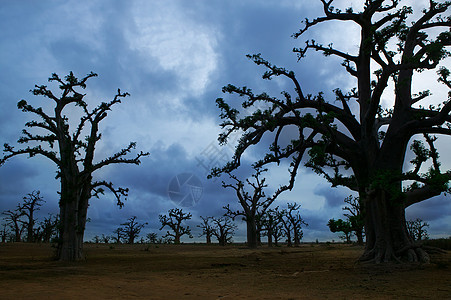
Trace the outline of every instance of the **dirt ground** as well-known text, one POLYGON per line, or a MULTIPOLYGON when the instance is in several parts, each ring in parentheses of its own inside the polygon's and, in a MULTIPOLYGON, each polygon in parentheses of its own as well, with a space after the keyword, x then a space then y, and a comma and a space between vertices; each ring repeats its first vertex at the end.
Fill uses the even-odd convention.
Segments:
POLYGON ((85 245, 86 260, 78 263, 60 263, 50 259, 53 249, 48 245, 12 243, 0 244, 0 299, 451 299, 451 253, 433 256, 433 263, 426 265, 404 265, 374 266, 357 264, 356 260, 362 252, 362 247, 343 245, 304 245, 299 248, 260 248, 252 251, 241 246, 193 245, 85 245))

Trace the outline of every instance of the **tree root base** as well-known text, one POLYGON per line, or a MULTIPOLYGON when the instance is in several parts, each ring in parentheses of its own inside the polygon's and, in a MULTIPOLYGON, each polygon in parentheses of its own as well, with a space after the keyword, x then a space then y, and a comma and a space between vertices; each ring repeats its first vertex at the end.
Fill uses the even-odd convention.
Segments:
POLYGON ((417 245, 410 245, 396 251, 395 251, 390 247, 376 247, 372 249, 365 251, 363 255, 359 258, 359 262, 367 264, 377 264, 394 262, 397 263, 419 263, 430 264, 430 256, 425 250, 426 247, 422 247, 417 245))

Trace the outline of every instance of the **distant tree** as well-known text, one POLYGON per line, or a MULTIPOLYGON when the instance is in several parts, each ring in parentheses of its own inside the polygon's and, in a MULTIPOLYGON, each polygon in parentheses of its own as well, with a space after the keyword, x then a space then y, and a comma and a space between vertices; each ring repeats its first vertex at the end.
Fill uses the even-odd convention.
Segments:
POLYGON ((237 227, 233 222, 231 218, 227 216, 222 216, 224 217, 216 218, 212 218, 212 222, 214 226, 214 231, 213 233, 216 237, 219 243, 219 245, 224 246, 232 242, 232 238, 237 227))
POLYGON ((175 244, 180 244, 180 238, 184 235, 188 235, 190 239, 194 237, 191 234, 191 229, 187 226, 183 226, 182 224, 185 220, 189 220, 193 217, 191 213, 184 213, 182 209, 175 208, 168 210, 168 215, 159 215, 161 225, 160 230, 167 226, 173 231, 171 233, 169 230, 163 238, 172 238, 175 244))
POLYGON ((287 213, 287 209, 282 209, 284 210, 278 211, 278 217, 280 221, 282 232, 282 237, 286 238, 287 247, 292 247, 293 245, 293 224, 287 217, 286 219, 287 213))
POLYGON ((100 242, 107 244, 108 244, 111 238, 112 237, 104 234, 102 234, 100 238, 100 242))
POLYGON ((303 225, 308 225, 299 214, 300 205, 296 203, 287 203, 287 208, 280 210, 279 211, 279 207, 271 211, 272 217, 272 226, 271 230, 272 232, 272 236, 277 240, 282 237, 286 237, 287 247, 295 246, 299 246, 303 235, 302 229, 303 225))
POLYGON ((39 229, 40 240, 45 243, 49 243, 52 239, 53 238, 57 237, 59 232, 58 227, 60 223, 59 219, 59 215, 54 216, 50 214, 49 216, 44 218, 44 219, 45 220, 40 223, 40 231, 39 229))
POLYGON ((137 217, 133 216, 127 220, 127 222, 121 224, 121 235, 123 239, 125 239, 128 244, 133 244, 141 231, 148 223, 139 223, 136 221, 137 217))
POLYGON ((9 235, 8 226, 6 223, 3 223, 2 226, 2 228, 0 232, 1 242, 4 243, 5 243, 8 235, 9 235))
POLYGON ((418 218, 414 220, 410 220, 406 221, 407 228, 412 239, 416 241, 420 241, 429 238, 429 236, 426 228, 430 226, 429 225, 428 223, 419 218, 418 218))
POLYGON ((259 215, 262 215, 275 200, 281 192, 279 190, 271 197, 267 197, 263 189, 267 187, 266 178, 261 179, 261 174, 267 171, 267 169, 256 168, 255 172, 252 176, 252 180, 246 179, 247 187, 253 191, 251 193, 246 191, 244 182, 229 172, 228 174, 233 183, 228 183, 222 182, 222 186, 225 188, 230 188, 234 189, 242 209, 236 211, 231 209, 229 204, 223 208, 226 209, 225 215, 234 219, 238 216, 242 216, 247 226, 247 245, 251 248, 256 248, 259 240, 259 232, 257 223, 259 219, 259 215))
POLYGON ((355 36, 358 41, 351 53, 338 49, 331 42, 324 45, 313 40, 307 41, 305 45, 293 50, 301 61, 312 51, 318 51, 328 57, 343 59, 342 65, 349 80, 345 80, 346 85, 353 84, 354 88, 344 91, 337 86, 332 97, 322 92, 313 95, 306 92, 306 88, 293 71, 275 65, 264 59, 260 54, 247 56, 255 63, 266 68, 263 79, 286 79, 292 88, 282 91, 278 97, 264 93, 254 93, 249 87, 224 86, 223 92, 236 96, 248 113, 244 115, 238 104, 235 109, 222 98, 216 100, 223 121, 221 125, 224 130, 219 136, 220 143, 225 144, 230 137, 237 133, 242 134, 232 160, 221 168, 217 168, 212 171, 213 176, 231 172, 240 166, 242 157, 256 145, 260 147, 270 140, 266 153, 256 159, 255 167, 264 167, 269 164, 290 163, 290 179, 284 187, 291 190, 302 163, 324 177, 334 186, 345 186, 358 193, 365 212, 366 249, 359 260, 377 263, 404 259, 429 262, 429 255, 411 241, 405 223, 405 209, 409 206, 424 201, 448 191, 451 171, 441 169, 435 144, 436 135, 446 139, 451 135, 451 107, 450 94, 434 101, 444 103, 436 106, 421 105, 432 94, 429 90, 421 91, 414 90, 413 84, 418 73, 430 70, 438 72, 438 81, 444 84, 445 90, 451 89, 450 70, 438 65, 449 56, 451 15, 449 11, 451 1, 424 1, 424 8, 415 15, 411 7, 403 6, 402 1, 374 0, 360 1, 358 12, 352 7, 338 9, 334 0, 321 0, 316 2, 323 7, 323 14, 313 20, 305 19, 302 28, 292 36, 297 39, 320 25, 344 22, 355 28, 355 36), (409 148, 415 155, 411 167, 405 161, 409 148), (390 94, 393 101, 382 101, 390 94))
POLYGON ((300 240, 302 239, 303 235, 302 227, 303 225, 308 226, 308 225, 303 219, 300 215, 299 210, 301 206, 300 204, 294 203, 288 203, 287 206, 288 206, 286 210, 285 211, 285 218, 290 222, 292 226, 291 226, 293 233, 293 238, 294 246, 299 246, 300 244, 300 240))
POLYGON ((340 237, 346 241, 346 243, 351 243, 352 226, 350 222, 349 221, 345 221, 341 219, 336 220, 334 219, 330 219, 327 224, 331 232, 335 233, 338 232, 343 232, 344 234, 345 235, 340 237))
POLYGON ((152 232, 153 233, 148 233, 146 236, 146 241, 151 244, 155 244, 159 242, 158 241, 157 234, 152 232))
POLYGON ((25 228, 22 222, 21 223, 21 218, 24 214, 18 209, 14 209, 16 210, 6 210, 1 214, 5 215, 4 219, 11 229, 14 235, 14 241, 19 243, 22 239, 22 234, 25 228))
POLYGON ((111 237, 114 243, 118 244, 122 243, 122 240, 124 236, 123 232, 123 228, 119 227, 113 231, 113 235, 111 237))
POLYGON ((95 235, 92 240, 92 242, 96 244, 100 243, 100 237, 97 235, 95 235))
POLYGON ((363 245, 363 237, 365 220, 363 214, 359 197, 354 197, 351 195, 344 199, 344 201, 347 205, 342 209, 349 213, 344 213, 351 225, 352 230, 355 234, 357 238, 357 242, 359 245, 363 245))
POLYGON ((202 229, 202 233, 198 236, 200 237, 205 236, 206 238, 206 244, 211 244, 211 238, 214 234, 214 227, 212 223, 211 225, 211 221, 212 217, 202 217, 201 215, 202 223, 199 225, 196 226, 202 229))
POLYGON ((78 89, 85 89, 87 80, 98 75, 92 72, 80 80, 71 72, 63 80, 56 74, 52 74, 48 81, 59 83, 60 96, 55 95, 46 85, 37 86, 31 91, 34 95, 43 96, 54 102, 54 110, 47 113, 40 107, 34 107, 23 100, 19 101, 18 108, 25 112, 30 112, 40 119, 27 122, 24 126, 46 132, 44 135, 34 134, 25 129, 18 143, 23 144, 31 143, 36 145, 16 150, 8 144, 4 144, 5 156, 0 159, 0 166, 12 157, 23 154, 27 154, 31 157, 41 155, 56 164, 61 185, 59 206, 60 206, 61 229, 57 255, 59 260, 66 261, 75 261, 82 258, 83 239, 85 228, 89 201, 92 196, 97 197, 104 192, 104 188, 110 189, 115 196, 119 207, 123 206, 122 197, 127 197, 128 189, 120 188, 114 188, 111 182, 93 180, 94 173, 99 170, 109 165, 118 164, 140 164, 140 158, 149 154, 141 152, 133 158, 125 158, 135 147, 136 143, 131 143, 125 148, 109 157, 94 163, 95 146, 101 138, 99 131, 99 125, 113 106, 130 94, 123 93, 119 90, 112 101, 102 103, 92 110, 88 110, 88 105, 84 100, 85 94, 79 93, 78 89), (73 126, 67 116, 75 114, 69 108, 72 104, 76 107, 80 107, 83 113, 78 126, 73 126), (87 124, 91 125, 89 129, 84 129, 87 124), (69 128, 76 128, 72 133, 69 128))
POLYGON ((26 217, 25 220, 20 220, 24 225, 27 232, 27 242, 34 242, 34 227, 36 220, 34 217, 34 213, 40 209, 40 207, 44 201, 40 194, 40 191, 34 191, 31 193, 27 194, 27 196, 23 197, 23 202, 18 205, 18 209, 22 214, 22 215, 26 217))
POLYGON ((262 228, 264 232, 264 235, 266 235, 268 240, 268 247, 272 247, 273 243, 277 246, 280 239, 284 236, 283 227, 281 221, 281 217, 279 207, 274 208, 276 209, 270 209, 263 215, 262 224, 262 228))

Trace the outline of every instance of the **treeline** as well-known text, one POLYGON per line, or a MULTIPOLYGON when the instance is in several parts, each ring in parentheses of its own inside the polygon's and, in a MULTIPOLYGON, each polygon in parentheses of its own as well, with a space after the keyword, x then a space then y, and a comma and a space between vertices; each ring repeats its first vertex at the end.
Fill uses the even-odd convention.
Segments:
POLYGON ((59 235, 59 226, 60 222, 59 215, 54 215, 50 214, 39 221, 35 216, 35 214, 45 202, 40 194, 40 191, 34 191, 31 193, 27 194, 17 206, 14 210, 7 210, 2 212, 3 218, 3 223, 1 227, 0 236, 2 243, 9 242, 40 242, 49 243, 57 240, 59 235))
MULTIPOLYGON (((96 243, 124 243, 129 244, 140 243, 163 244, 180 244, 183 236, 193 238, 191 227, 185 224, 187 221, 192 219, 192 214, 184 212, 183 209, 174 208, 169 210, 167 214, 163 215, 159 215, 160 226, 159 231, 166 229, 168 230, 160 237, 157 233, 151 232, 141 236, 141 232, 148 223, 144 223, 138 222, 137 217, 133 216, 128 219, 113 231, 111 235, 107 235, 103 234, 94 236, 91 242, 96 243)), ((307 225, 301 217, 298 211, 301 205, 294 203, 289 203, 286 208, 278 208, 270 209, 256 218, 257 235, 258 245, 262 244, 261 237, 267 237, 268 247, 277 246, 284 242, 289 247, 294 246, 299 246, 303 236, 302 225, 307 225)), ((224 246, 233 242, 233 238, 238 227, 235 223, 235 218, 230 215, 230 210, 227 210, 224 215, 219 217, 210 216, 204 217, 200 215, 201 223, 195 226, 202 230, 198 237, 205 237, 205 244, 212 244, 215 238, 218 244, 224 246)))

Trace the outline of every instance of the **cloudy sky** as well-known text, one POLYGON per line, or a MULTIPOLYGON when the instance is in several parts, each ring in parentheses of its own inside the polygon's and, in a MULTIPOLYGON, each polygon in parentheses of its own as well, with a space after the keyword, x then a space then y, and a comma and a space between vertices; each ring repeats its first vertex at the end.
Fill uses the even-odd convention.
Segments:
MULTIPOLYGON (((308 93, 326 92, 326 97, 335 87, 350 88, 353 82, 341 72, 339 60, 325 59, 315 53, 299 64, 291 48, 302 46, 306 38, 313 38, 326 44, 332 42, 346 51, 355 52, 359 35, 350 24, 336 23, 320 26, 298 41, 290 36, 299 29, 301 20, 319 15, 321 11, 320 1, 286 0, 203 0, 61 1, 55 0, 29 1, 1 0, 0 6, 0 142, 14 145, 25 123, 31 117, 17 109, 16 103, 23 98, 35 106, 51 108, 45 100, 28 93, 36 84, 48 84, 47 79, 54 71, 62 77, 72 71, 80 78, 92 71, 100 75, 88 81, 86 101, 92 106, 113 98, 118 87, 132 95, 121 104, 116 106, 100 126, 104 136, 97 148, 97 159, 102 159, 136 140, 138 149, 152 153, 138 166, 125 165, 106 168, 96 174, 97 178, 113 181, 115 185, 131 188, 124 209, 118 209, 111 194, 92 200, 88 213, 91 220, 86 229, 86 239, 91 239, 94 235, 109 234, 129 217, 136 215, 140 222, 150 222, 143 232, 159 232, 158 215, 176 206, 171 197, 175 179, 191 173, 202 193, 194 206, 183 209, 194 214, 189 224, 197 240, 199 216, 221 216, 225 205, 237 206, 237 200, 232 191, 221 188, 221 179, 206 180, 208 169, 232 157, 232 147, 218 147, 217 139, 220 121, 215 99, 222 96, 221 89, 225 84, 245 85, 259 91, 267 90, 275 95, 290 85, 282 80, 266 81, 260 80, 263 70, 248 60, 246 54, 262 53, 263 57, 280 66, 295 70, 308 93)), ((332 188, 325 180, 303 168, 299 173, 295 189, 280 196, 275 206, 296 201, 302 205, 301 214, 309 225, 304 231, 306 241, 338 239, 337 235, 330 233, 326 225, 329 218, 342 218, 343 199, 351 193, 345 188, 332 188)), ((40 218, 50 213, 58 213, 56 166, 42 158, 15 157, 0 168, 0 210, 13 209, 23 196, 39 189, 47 202, 39 213, 40 218)), ((449 236, 451 232, 450 197, 442 195, 407 209, 407 219, 421 218, 429 223, 431 236, 449 236)), ((429 87, 434 93, 431 101, 437 103, 446 100, 446 90, 437 84, 435 74, 426 72, 416 82, 416 91, 429 87)), ((270 168, 268 175, 268 195, 287 180, 287 165, 270 168)), ((449 149, 450 140, 442 140, 441 145, 443 165, 450 169, 449 149)), ((240 227, 235 240, 244 241, 245 232, 242 222, 238 220, 240 227)), ((336 4, 351 3, 357 11, 362 1, 343 1, 336 4)), ((249 176, 245 166, 238 176, 249 176)), ((429 1, 414 1, 417 8, 429 1)), ((388 95, 385 102, 391 103, 388 95)))

